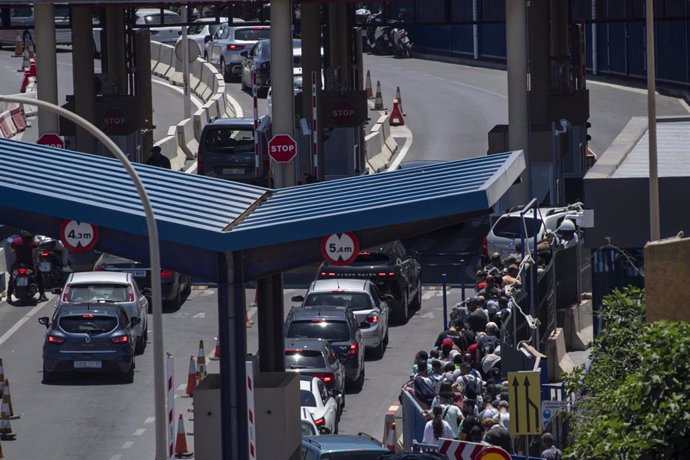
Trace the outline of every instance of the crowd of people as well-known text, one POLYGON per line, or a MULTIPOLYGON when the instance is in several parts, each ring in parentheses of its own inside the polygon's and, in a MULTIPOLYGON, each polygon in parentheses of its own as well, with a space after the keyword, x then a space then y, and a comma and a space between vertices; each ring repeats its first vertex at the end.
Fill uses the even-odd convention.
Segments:
MULTIPOLYGON (((412 366, 409 380, 403 388, 414 396, 427 415, 428 421, 425 427, 422 444, 438 444, 440 437, 494 445, 504 449, 511 454, 525 452, 518 439, 513 439, 510 433, 510 409, 508 401, 509 390, 508 381, 501 378, 501 325, 515 306, 513 299, 516 291, 520 289, 520 258, 517 252, 503 259, 496 253, 492 254, 489 265, 476 272, 475 294, 455 306, 450 314, 448 327, 438 335, 431 349, 417 352, 412 366)), ((546 432, 542 441, 544 448, 543 457, 549 459, 560 459, 561 451, 553 446, 553 438, 546 432)))

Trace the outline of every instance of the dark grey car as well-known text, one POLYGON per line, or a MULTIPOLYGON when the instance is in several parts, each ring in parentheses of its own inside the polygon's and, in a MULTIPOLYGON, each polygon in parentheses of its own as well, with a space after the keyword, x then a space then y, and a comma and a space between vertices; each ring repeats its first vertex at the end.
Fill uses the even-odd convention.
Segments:
POLYGON ((332 392, 338 404, 338 414, 341 414, 345 403, 345 369, 335 352, 327 340, 321 339, 293 339, 285 339, 285 367, 287 371, 297 372, 301 375, 315 377, 323 381, 328 390, 332 392))
POLYGON ((287 316, 284 329, 286 339, 301 338, 319 338, 327 340, 345 367, 347 381, 353 384, 357 391, 361 390, 365 378, 364 357, 365 349, 363 337, 351 308, 339 306, 293 306, 287 316))
POLYGON ((48 316, 38 318, 38 322, 47 328, 43 349, 43 383, 53 383, 57 374, 73 372, 84 373, 98 373, 111 372, 121 374, 127 383, 133 382, 135 346, 131 328, 138 323, 139 318, 133 318, 131 325, 123 307, 116 310, 111 308, 105 309, 94 308, 87 305, 64 305, 55 309, 52 320, 48 316))

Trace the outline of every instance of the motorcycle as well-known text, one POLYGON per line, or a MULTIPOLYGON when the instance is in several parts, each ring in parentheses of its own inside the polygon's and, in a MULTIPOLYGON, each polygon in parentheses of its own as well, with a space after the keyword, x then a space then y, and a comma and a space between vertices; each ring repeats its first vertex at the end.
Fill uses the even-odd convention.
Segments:
POLYGON ((25 304, 33 301, 35 296, 38 291, 38 286, 33 268, 24 264, 20 264, 12 271, 13 285, 13 295, 18 299, 20 303, 25 304))
POLYGON ((368 16, 366 20, 367 25, 366 32, 366 42, 368 49, 374 54, 390 54, 392 51, 392 43, 390 35, 390 30, 391 28, 389 24, 383 25, 381 17, 381 11, 368 16))
POLYGON ((407 31, 405 29, 396 27, 391 30, 391 34, 395 56, 403 58, 410 58, 412 55, 412 50, 413 44, 409 39, 407 31))
POLYGON ((36 268, 41 274, 44 285, 47 289, 55 287, 62 287, 66 280, 67 272, 72 271, 67 267, 63 267, 60 251, 56 246, 61 243, 54 239, 40 235, 37 235, 34 240, 38 245, 35 251, 36 268))

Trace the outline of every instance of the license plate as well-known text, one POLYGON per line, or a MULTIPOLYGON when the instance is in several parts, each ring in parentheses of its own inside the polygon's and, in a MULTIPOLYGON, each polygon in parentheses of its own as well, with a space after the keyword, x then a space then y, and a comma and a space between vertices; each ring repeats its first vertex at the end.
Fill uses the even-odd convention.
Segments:
POLYGON ((98 369, 102 368, 102 362, 100 361, 74 361, 74 368, 77 369, 98 369))
POLYGON ((16 280, 16 285, 19 286, 23 287, 28 286, 29 282, 28 278, 26 277, 18 277, 16 280))
POLYGON ((146 276, 146 271, 142 270, 136 270, 133 272, 133 276, 137 278, 147 277, 146 276))
POLYGON ((222 168, 222 174, 227 175, 239 175, 244 174, 244 169, 242 168, 222 168))
POLYGON ((409 38, 405 36, 406 37, 402 37, 401 41, 403 44, 407 44, 409 42, 409 38))
POLYGON ((51 262, 39 262, 38 267, 39 271, 44 272, 50 272, 51 268, 51 262))

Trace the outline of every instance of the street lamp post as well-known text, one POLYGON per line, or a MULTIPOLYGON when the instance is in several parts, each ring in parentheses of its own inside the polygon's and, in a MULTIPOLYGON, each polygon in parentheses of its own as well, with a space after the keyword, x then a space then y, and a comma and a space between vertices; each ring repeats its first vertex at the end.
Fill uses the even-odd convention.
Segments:
POLYGON ((145 213, 149 245, 151 268, 153 327, 154 391, 155 413, 155 445, 156 459, 161 460, 168 458, 167 453, 166 438, 167 440, 165 405, 164 359, 162 325, 161 283, 160 274, 160 258, 158 234, 153 211, 147 192, 138 174, 125 154, 120 149, 108 136, 87 120, 57 105, 45 101, 32 99, 25 97, 0 95, 0 101, 32 105, 57 114, 79 125, 103 144, 122 164, 132 180, 141 200, 145 213))

